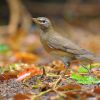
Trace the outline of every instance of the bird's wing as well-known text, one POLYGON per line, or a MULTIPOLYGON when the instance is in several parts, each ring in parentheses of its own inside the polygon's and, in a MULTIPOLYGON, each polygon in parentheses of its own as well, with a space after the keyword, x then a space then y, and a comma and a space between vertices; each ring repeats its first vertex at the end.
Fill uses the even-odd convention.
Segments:
POLYGON ((68 39, 65 38, 60 36, 59 34, 55 34, 52 38, 50 36, 48 39, 48 45, 51 49, 52 48, 60 50, 74 54, 79 55, 89 54, 89 52, 79 47, 68 39))

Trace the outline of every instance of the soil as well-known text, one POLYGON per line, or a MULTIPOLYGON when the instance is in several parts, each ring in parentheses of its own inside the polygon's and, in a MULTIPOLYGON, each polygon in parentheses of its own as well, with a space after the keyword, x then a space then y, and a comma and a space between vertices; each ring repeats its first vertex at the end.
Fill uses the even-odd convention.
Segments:
MULTIPOLYGON (((43 78, 40 76, 35 76, 33 77, 28 80, 24 82, 20 81, 21 82, 16 81, 16 79, 12 79, 8 80, 0 81, 0 95, 2 99, 3 100, 11 100, 15 95, 19 93, 24 94, 32 94, 30 93, 39 94, 41 92, 46 90, 50 88, 48 84, 49 83, 55 80, 55 78, 48 77, 44 78, 43 78), (36 84, 37 80, 42 80, 43 83, 41 83, 46 85, 47 86, 43 88, 41 85, 40 88, 32 89, 31 87, 36 84)), ((47 94, 42 95, 40 100, 53 100, 49 98, 51 98, 57 95, 57 94, 53 92, 48 92, 50 93, 45 93, 47 94)), ((92 90, 94 88, 98 86, 100 86, 100 84, 95 84, 97 85, 80 85, 82 88, 83 89, 86 91, 92 90)), ((61 85, 59 86, 64 86, 68 84, 68 81, 64 80, 59 83, 61 85)), ((93 93, 92 97, 87 98, 87 100, 96 100, 96 97, 93 93)), ((70 79, 69 81, 72 83, 76 84, 75 82, 70 79)), ((56 100, 55 98, 54 100, 56 100)))

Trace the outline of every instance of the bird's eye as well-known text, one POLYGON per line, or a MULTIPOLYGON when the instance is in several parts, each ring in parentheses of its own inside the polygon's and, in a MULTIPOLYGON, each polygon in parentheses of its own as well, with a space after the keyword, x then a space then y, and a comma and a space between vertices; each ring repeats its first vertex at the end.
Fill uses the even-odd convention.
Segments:
POLYGON ((42 23, 45 23, 47 21, 43 20, 38 20, 42 23))
POLYGON ((47 21, 44 20, 41 22, 45 23, 47 21))

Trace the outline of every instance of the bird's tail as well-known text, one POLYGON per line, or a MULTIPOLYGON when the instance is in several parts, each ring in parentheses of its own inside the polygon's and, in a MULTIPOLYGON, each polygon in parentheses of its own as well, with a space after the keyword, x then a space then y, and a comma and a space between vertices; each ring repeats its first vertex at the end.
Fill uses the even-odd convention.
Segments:
POLYGON ((95 63, 99 63, 100 61, 100 57, 96 56, 92 54, 87 54, 85 55, 78 55, 77 58, 81 61, 87 63, 91 63, 91 62, 95 63))
POLYGON ((100 57, 96 57, 98 56, 94 57, 93 61, 96 62, 100 62, 100 57))

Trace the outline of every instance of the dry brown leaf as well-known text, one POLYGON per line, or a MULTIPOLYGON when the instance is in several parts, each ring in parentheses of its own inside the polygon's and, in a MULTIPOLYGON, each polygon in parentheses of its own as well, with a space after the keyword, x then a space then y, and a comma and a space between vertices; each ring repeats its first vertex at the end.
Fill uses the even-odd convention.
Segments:
POLYGON ((34 54, 23 52, 16 52, 15 51, 14 56, 17 61, 20 61, 26 63, 24 62, 31 63, 32 63, 38 60, 38 56, 37 56, 34 54))
POLYGON ((17 78, 17 74, 15 73, 3 73, 5 74, 0 74, 0 80, 4 81, 2 80, 8 80, 13 78, 17 78))
POLYGON ((31 94, 23 94, 19 93, 15 95, 13 99, 14 100, 29 100, 31 98, 31 94))
POLYGON ((80 90, 81 88, 81 86, 76 84, 67 84, 69 85, 59 87, 58 89, 59 91, 63 91, 74 90, 80 90))

